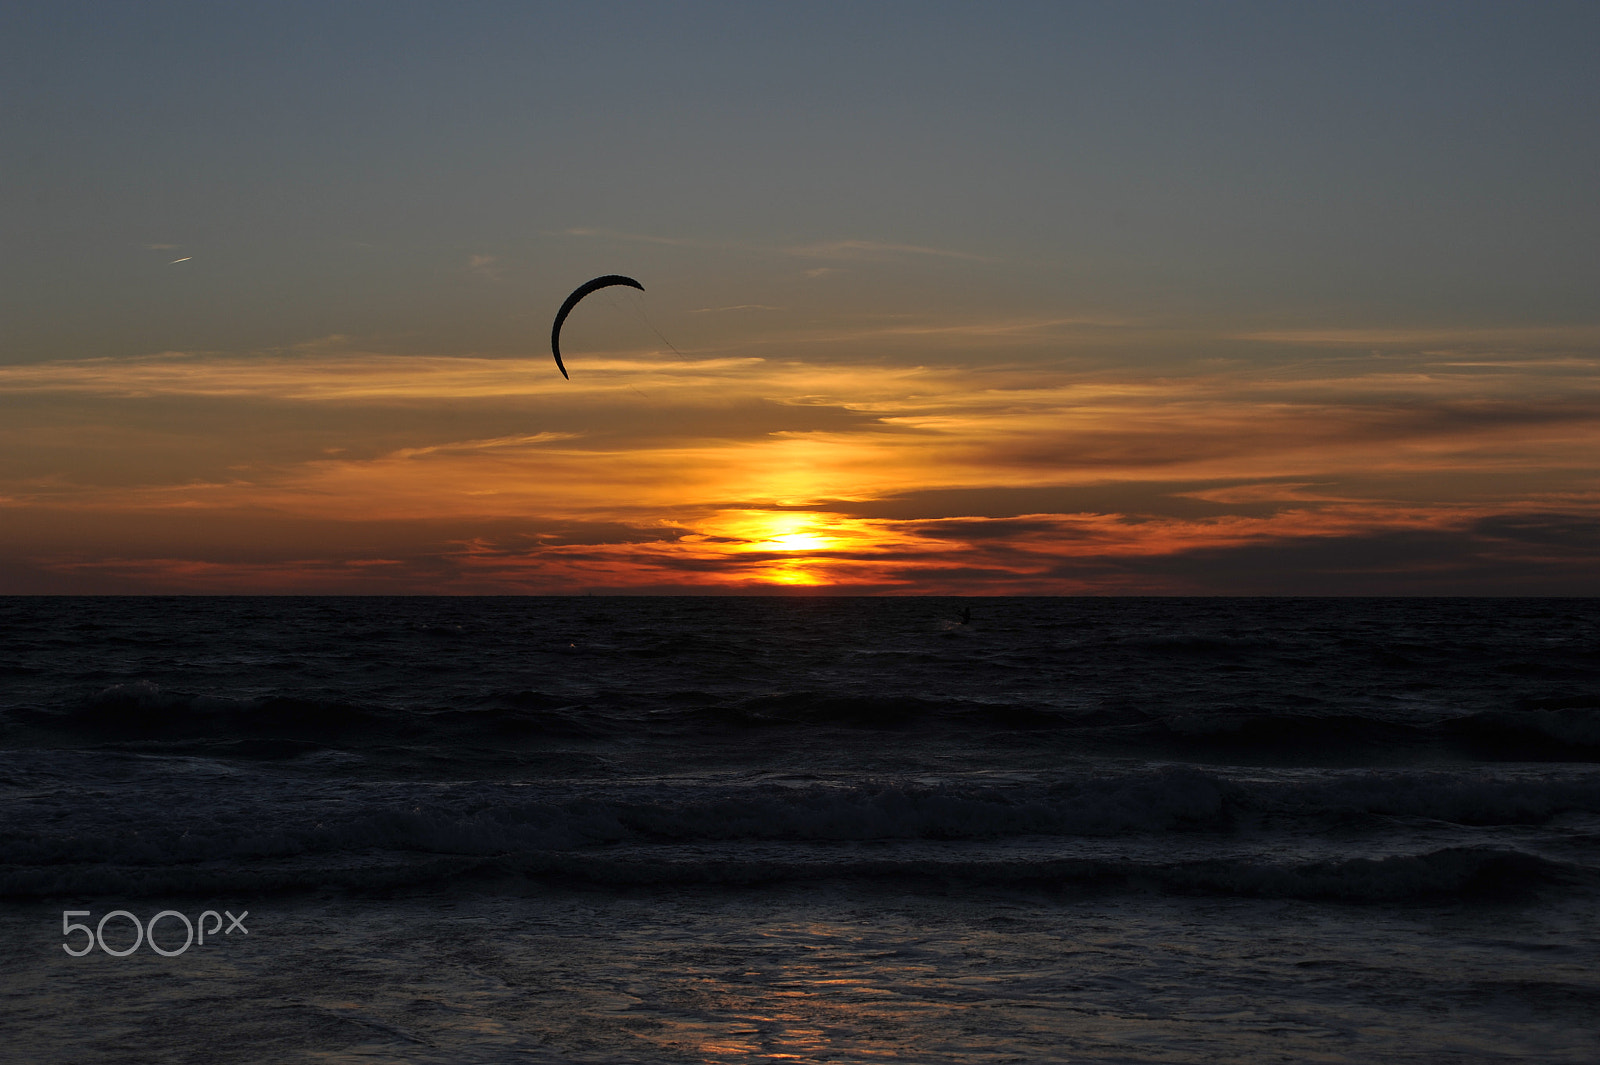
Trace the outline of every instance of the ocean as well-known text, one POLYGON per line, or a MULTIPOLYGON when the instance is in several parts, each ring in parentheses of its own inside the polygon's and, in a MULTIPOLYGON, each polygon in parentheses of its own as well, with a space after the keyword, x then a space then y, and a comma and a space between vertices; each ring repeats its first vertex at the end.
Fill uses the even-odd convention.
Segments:
POLYGON ((16 1062, 920 1062, 1596 1062, 1600 1043, 1600 601, 1585 599, 854 598, 791 597, 0 598, 0 1044, 16 1062))

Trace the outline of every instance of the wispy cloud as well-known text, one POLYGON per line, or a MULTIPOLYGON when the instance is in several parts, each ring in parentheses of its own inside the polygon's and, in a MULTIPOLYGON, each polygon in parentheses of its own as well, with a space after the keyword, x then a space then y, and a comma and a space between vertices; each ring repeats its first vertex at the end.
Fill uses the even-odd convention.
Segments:
POLYGON ((722 246, 716 243, 687 238, 664 237, 655 235, 631 233, 600 228, 582 227, 573 227, 562 231, 565 235, 604 239, 625 242, 684 247, 722 246))
POLYGON ((472 273, 487 280, 498 281, 503 280, 503 271, 500 258, 494 255, 484 254, 473 254, 468 257, 467 269, 472 273))
POLYGON ((994 258, 969 252, 907 243, 862 239, 842 239, 783 246, 736 241, 660 236, 592 227, 572 227, 561 231, 565 235, 635 243, 680 247, 721 248, 826 260, 886 261, 909 257, 931 257, 989 263, 999 261, 994 258))
POLYGON ((1044 318, 992 319, 949 323, 919 322, 871 328, 851 335, 857 336, 912 337, 957 337, 988 338, 1023 335, 1036 335, 1066 328, 1081 327, 1097 329, 1114 329, 1128 326, 1128 322, 1112 319, 1077 317, 1044 318))
POLYGON ((1258 331, 1235 334, 1231 339, 1296 344, 1418 349, 1447 347, 1478 348, 1508 347, 1541 349, 1600 346, 1600 325, 1566 325, 1562 326, 1409 328, 1403 329, 1365 328, 1295 329, 1258 331))
POLYGON ((497 437, 493 438, 457 441, 420 447, 397 449, 386 457, 393 459, 404 459, 444 453, 479 452, 495 449, 522 449, 549 443, 576 439, 581 433, 544 432, 535 434, 497 437))
POLYGON ((858 239, 845 239, 793 246, 784 249, 791 255, 812 258, 850 260, 855 259, 880 260, 908 256, 921 256, 956 259, 988 263, 997 261, 992 258, 968 252, 910 244, 858 239))
POLYGON ((727 306, 697 308, 691 309, 686 313, 716 313, 751 310, 774 311, 783 309, 777 306, 762 304, 739 304, 727 306))

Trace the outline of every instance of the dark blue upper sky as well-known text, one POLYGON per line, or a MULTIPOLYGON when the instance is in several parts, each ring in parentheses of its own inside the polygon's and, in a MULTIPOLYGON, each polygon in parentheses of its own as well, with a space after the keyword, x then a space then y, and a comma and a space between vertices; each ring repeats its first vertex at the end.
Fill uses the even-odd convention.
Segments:
POLYGON ((519 336, 515 301, 617 260, 615 233, 650 238, 627 253, 670 272, 684 303, 809 303, 812 316, 887 304, 1070 312, 1325 324, 1513 324, 1594 319, 1600 234, 1600 63, 1600 8, 1592 4, 771 4, 61 3, 9 4, 0 18, 5 197, 0 272, 7 293, 6 360, 291 342, 329 333, 406 332, 434 347, 503 347, 519 336), (849 241, 922 248, 913 278, 863 274, 829 291, 783 292, 798 248, 863 257, 849 241), (194 257, 182 278, 164 268, 182 254, 194 257), (492 293, 475 283, 492 269, 505 284, 492 293))

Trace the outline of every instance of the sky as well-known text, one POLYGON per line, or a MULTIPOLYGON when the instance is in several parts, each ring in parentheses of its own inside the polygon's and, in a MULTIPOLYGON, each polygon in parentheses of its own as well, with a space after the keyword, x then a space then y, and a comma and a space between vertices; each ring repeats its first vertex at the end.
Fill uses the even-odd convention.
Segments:
POLYGON ((22 3, 0 16, 0 594, 335 594, 1600 595, 1600 196, 1600 7, 1590 3, 404 3, 22 3), (548 352, 550 318, 577 284, 612 272, 644 284, 592 294, 566 322, 563 380, 548 352))

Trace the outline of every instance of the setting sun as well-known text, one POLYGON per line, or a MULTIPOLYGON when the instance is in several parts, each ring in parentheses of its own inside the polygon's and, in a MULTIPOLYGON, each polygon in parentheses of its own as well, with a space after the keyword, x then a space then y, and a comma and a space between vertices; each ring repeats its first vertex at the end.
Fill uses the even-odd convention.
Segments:
POLYGON ((814 520, 808 516, 789 514, 767 514, 758 516, 756 520, 766 525, 765 537, 754 542, 756 547, 788 551, 816 551, 826 549, 832 541, 816 533, 814 520))

